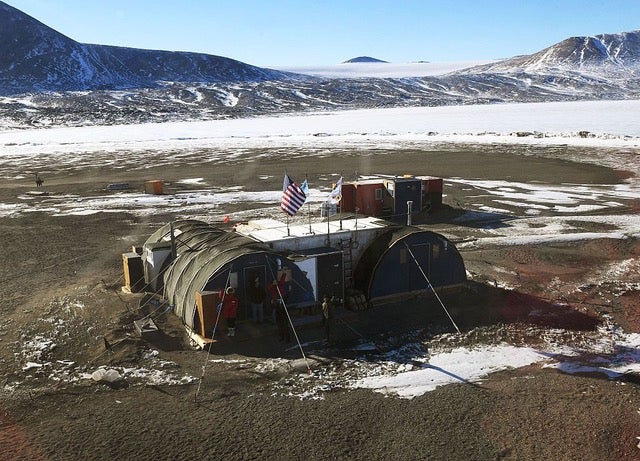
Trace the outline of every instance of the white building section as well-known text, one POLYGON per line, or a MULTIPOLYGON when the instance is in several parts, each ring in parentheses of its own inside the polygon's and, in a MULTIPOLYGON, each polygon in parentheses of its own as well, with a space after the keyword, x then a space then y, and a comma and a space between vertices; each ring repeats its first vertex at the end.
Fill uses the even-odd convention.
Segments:
POLYGON ((245 224, 240 224, 235 227, 236 232, 268 245, 271 250, 282 251, 303 252, 316 248, 327 247, 336 248, 344 250, 350 247, 354 260, 358 257, 361 251, 369 245, 376 237, 389 228, 390 223, 378 218, 367 217, 363 218, 352 218, 341 220, 335 219, 324 222, 319 222, 289 226, 279 220, 267 219, 252 220, 245 224))

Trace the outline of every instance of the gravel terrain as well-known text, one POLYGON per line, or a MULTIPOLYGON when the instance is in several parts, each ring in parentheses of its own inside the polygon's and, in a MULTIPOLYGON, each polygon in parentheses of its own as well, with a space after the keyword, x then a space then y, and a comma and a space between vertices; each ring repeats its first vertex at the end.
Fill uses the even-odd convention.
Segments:
POLYGON ((578 148, 432 147, 428 149, 361 151, 336 149, 287 159, 289 172, 307 172, 313 188, 329 188, 337 161, 344 172, 428 174, 445 177, 445 209, 419 222, 456 242, 470 277, 467 289, 442 299, 462 332, 457 333, 434 299, 415 299, 396 306, 403 320, 386 331, 378 324, 353 319, 339 329, 340 341, 330 348, 318 341, 306 347, 306 363, 299 349, 278 343, 270 326, 265 326, 259 339, 222 340, 208 351, 194 350, 175 316, 140 304, 141 295, 122 293, 121 253, 142 242, 161 225, 174 218, 195 217, 222 225, 225 215, 235 222, 263 216, 279 217, 276 204, 240 200, 199 206, 182 201, 180 195, 247 184, 245 191, 276 191, 281 187, 284 151, 248 151, 213 165, 204 152, 183 153, 160 167, 123 169, 99 156, 74 165, 54 157, 38 165, 47 195, 36 195, 31 166, 3 166, 0 201, 3 254, 0 260, 0 460, 214 459, 343 460, 453 460, 640 460, 640 376, 630 373, 613 378, 599 371, 570 373, 540 363, 495 372, 478 381, 459 381, 409 399, 351 385, 371 368, 388 366, 382 352, 405 350, 402 366, 419 357, 459 347, 506 344, 539 348, 579 347, 589 356, 600 356, 591 348, 610 332, 640 333, 640 245, 633 228, 640 204, 635 183, 637 153, 625 152, 622 162, 614 151, 582 152, 578 148), (162 177, 167 183, 167 194, 182 205, 110 202, 116 195, 103 190, 108 182, 129 181, 133 189, 122 193, 127 198, 139 193, 143 179, 162 177), (567 212, 545 198, 538 203, 528 202, 526 188, 535 185, 563 195, 570 183, 574 210, 567 212), (162 333, 148 342, 135 334, 132 322, 151 312, 162 333), (91 378, 99 370, 116 370, 122 378, 108 385, 91 378), (359 352, 356 345, 373 341, 379 351, 359 352), (261 154, 259 169, 246 160, 261 154), (524 191, 520 198, 499 196, 518 190, 524 191), (558 238, 581 232, 585 238, 558 238))

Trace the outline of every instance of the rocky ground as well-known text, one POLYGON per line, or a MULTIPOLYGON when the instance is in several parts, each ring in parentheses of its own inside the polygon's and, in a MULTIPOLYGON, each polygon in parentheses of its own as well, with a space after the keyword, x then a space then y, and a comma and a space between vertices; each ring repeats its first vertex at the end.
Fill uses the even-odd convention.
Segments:
MULTIPOLYGON (((36 159, 48 195, 29 195, 36 188, 29 173, 19 174, 6 165, 0 190, 2 236, 0 326, 0 459, 220 459, 399 459, 640 460, 640 378, 633 373, 611 376, 602 371, 571 373, 539 363, 493 373, 481 380, 446 385, 409 399, 352 385, 376 368, 416 366, 415 359, 463 346, 472 350, 488 344, 579 349, 592 360, 638 354, 637 350, 620 351, 616 344, 605 354, 594 346, 621 333, 640 333, 640 242, 628 228, 638 211, 637 194, 619 191, 637 172, 636 153, 590 152, 568 149, 450 148, 377 152, 334 151, 289 159, 288 171, 308 171, 313 182, 328 186, 332 178, 324 176, 338 158, 344 171, 429 174, 445 177, 445 210, 420 224, 447 235, 461 250, 471 281, 465 291, 443 298, 461 333, 457 333, 434 299, 415 299, 400 306, 405 323, 374 332, 354 319, 333 348, 316 341, 305 348, 306 363, 298 348, 276 342, 267 325, 258 353, 250 341, 221 341, 208 352, 194 349, 174 316, 150 306, 139 309, 141 296, 122 292, 121 255, 172 218, 189 216, 221 223, 225 215, 237 220, 273 215, 277 208, 263 203, 231 202, 197 207, 179 200, 182 206, 121 204, 105 206, 105 184, 125 179, 138 187, 141 174, 97 159, 82 166, 36 159), (511 189, 539 183, 559 194, 567 183, 587 188, 571 214, 537 204, 519 207, 527 198, 504 200, 477 182, 507 179, 511 189), (162 332, 149 340, 138 337, 132 323, 150 313, 162 332), (121 379, 108 384, 94 379, 96 371, 113 370, 121 379), (584 238, 559 239, 557 235, 584 232, 584 238), (375 343, 375 350, 362 351, 357 345, 375 343), (411 307, 427 305, 419 316, 411 307)), ((203 188, 203 183, 179 182, 196 176, 221 188, 245 183, 259 175, 269 178, 253 188, 278 191, 281 183, 283 158, 266 151, 258 171, 244 162, 257 152, 249 152, 212 166, 201 153, 186 153, 172 164, 144 170, 146 177, 164 177, 177 194, 203 188)))

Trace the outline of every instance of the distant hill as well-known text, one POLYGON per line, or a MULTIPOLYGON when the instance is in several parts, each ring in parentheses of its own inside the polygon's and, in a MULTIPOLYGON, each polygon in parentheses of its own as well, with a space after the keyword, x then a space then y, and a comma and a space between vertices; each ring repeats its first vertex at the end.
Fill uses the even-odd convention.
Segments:
POLYGON ((8 94, 37 91, 61 91, 153 87, 163 82, 240 82, 274 80, 292 78, 285 73, 256 67, 228 58, 196 53, 160 51, 78 43, 5 3, 0 2, 0 94, 8 94))
POLYGON ((353 58, 343 62, 344 63, 385 63, 388 61, 385 61, 371 57, 366 56, 363 56, 359 57, 353 58))

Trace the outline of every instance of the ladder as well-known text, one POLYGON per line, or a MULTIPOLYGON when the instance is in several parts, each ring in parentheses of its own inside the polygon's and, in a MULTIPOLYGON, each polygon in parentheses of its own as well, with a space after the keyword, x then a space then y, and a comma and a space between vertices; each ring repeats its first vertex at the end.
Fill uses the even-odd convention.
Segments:
POLYGON ((352 287, 352 253, 351 238, 340 240, 340 246, 342 250, 343 258, 344 283, 346 288, 352 287))

